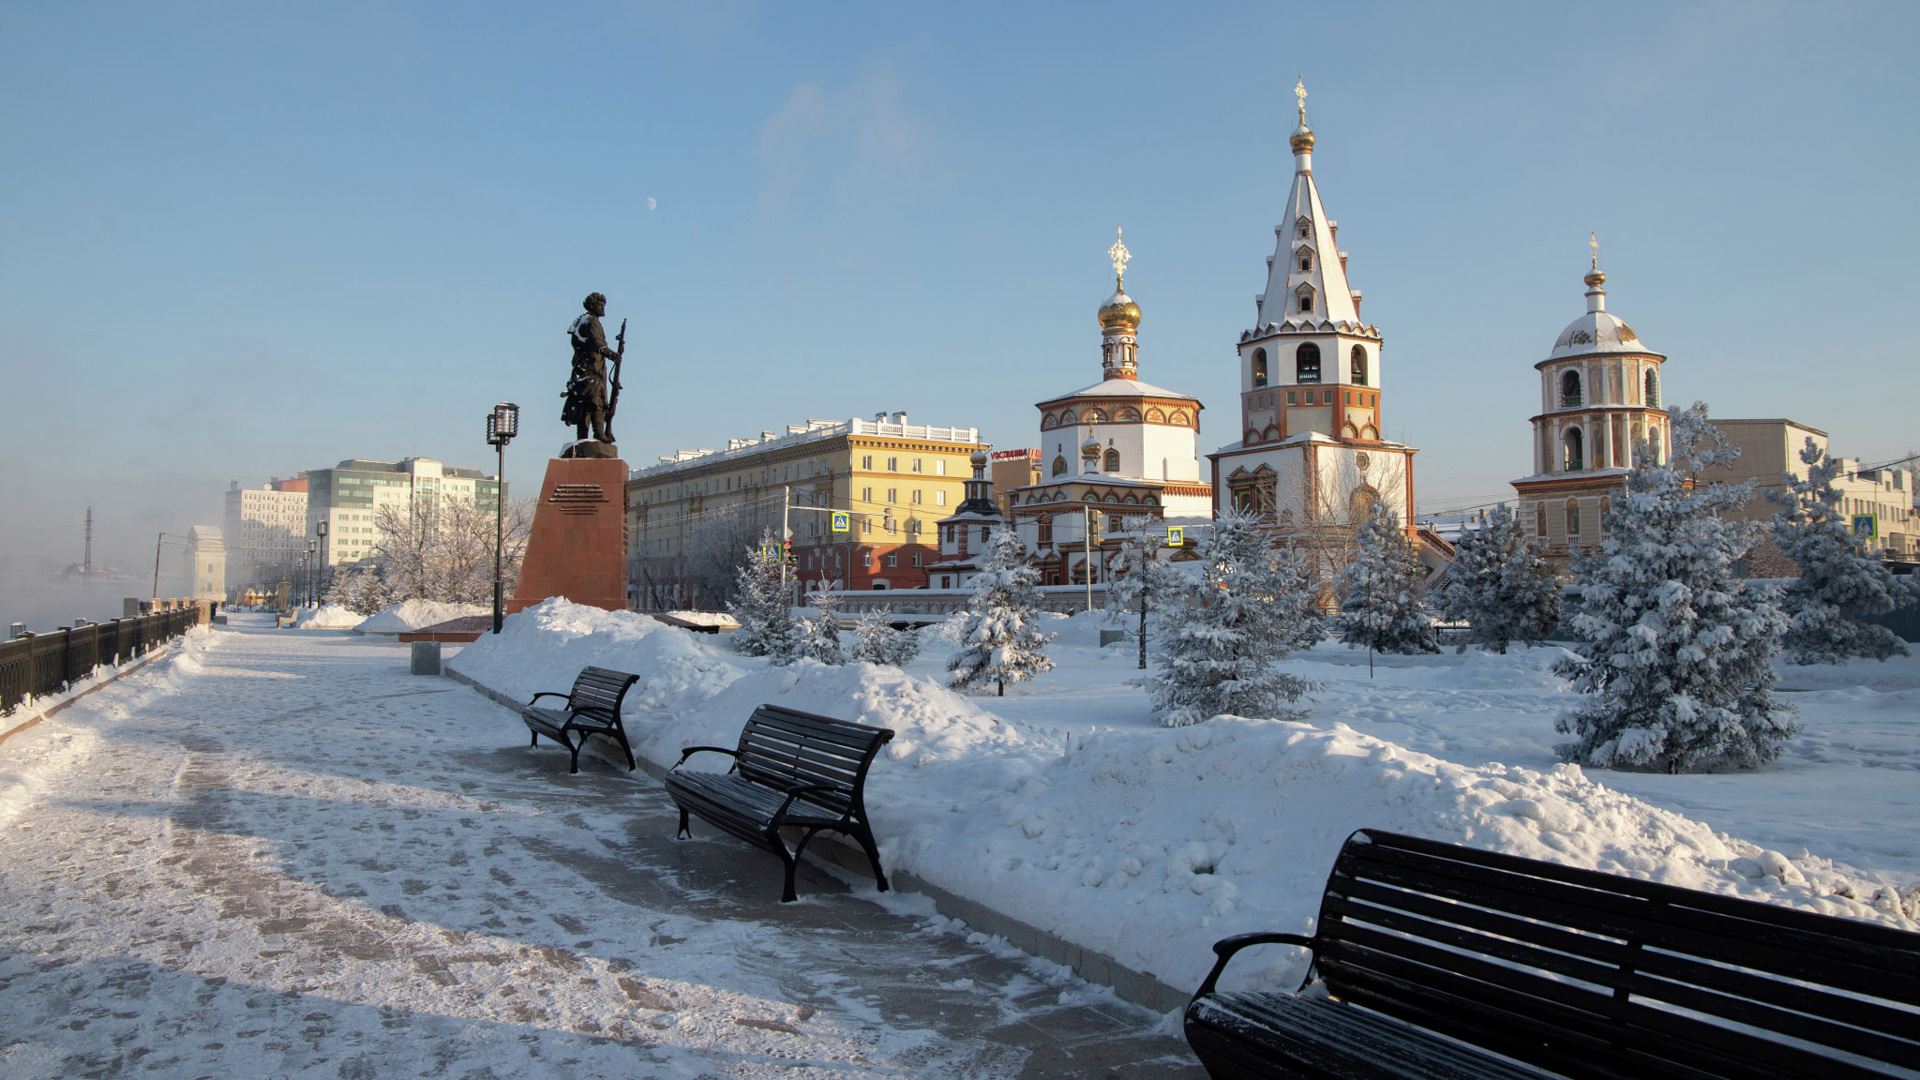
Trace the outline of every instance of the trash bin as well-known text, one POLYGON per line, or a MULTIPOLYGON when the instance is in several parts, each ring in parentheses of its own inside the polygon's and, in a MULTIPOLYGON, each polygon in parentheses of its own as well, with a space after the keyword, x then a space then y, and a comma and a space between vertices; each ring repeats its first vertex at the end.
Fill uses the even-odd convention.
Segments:
POLYGON ((1124 641, 1126 637, 1126 631, 1122 629, 1100 629, 1099 634, 1099 643, 1101 647, 1124 641))
POLYGON ((437 676, 442 674, 441 655, 441 643, 437 641, 416 641, 411 643, 411 674, 417 675, 437 676))

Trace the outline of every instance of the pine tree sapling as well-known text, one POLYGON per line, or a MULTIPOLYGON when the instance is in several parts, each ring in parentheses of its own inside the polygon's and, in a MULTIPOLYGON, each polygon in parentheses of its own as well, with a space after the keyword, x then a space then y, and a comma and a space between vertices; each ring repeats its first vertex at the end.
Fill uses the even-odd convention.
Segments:
POLYGON ((795 656, 814 659, 824 664, 839 665, 847 663, 848 655, 839 635, 839 623, 835 613, 839 605, 839 598, 825 587, 809 595, 809 602, 818 614, 799 621, 799 645, 795 656))
POLYGON ((740 626, 730 637, 736 651, 749 656, 768 656, 778 663, 790 662, 800 648, 800 631, 788 602, 785 568, 780 557, 779 546, 769 531, 764 534, 758 549, 750 552, 747 560, 738 571, 736 595, 728 607, 740 626))
POLYGON ((1105 601, 1108 620, 1117 622, 1130 611, 1137 616, 1138 667, 1145 670, 1148 645, 1148 614, 1155 605, 1166 601, 1178 587, 1179 573, 1157 558, 1158 540, 1142 528, 1126 535, 1119 550, 1108 563, 1108 584, 1105 601))
POLYGON ((1502 504, 1494 508, 1479 526, 1467 529, 1456 544, 1456 560, 1436 597, 1446 618, 1470 624, 1468 642, 1504 654, 1510 641, 1519 641, 1530 647, 1541 644, 1558 625, 1561 589, 1509 506, 1502 504))
POLYGON ((1788 620, 1776 605, 1737 577, 1734 567, 1760 536, 1763 526, 1727 517, 1751 497, 1753 482, 1736 485, 1712 482, 1705 471, 1738 456, 1698 403, 1686 410, 1669 409, 1672 460, 1656 465, 1650 446, 1639 446, 1623 497, 1616 500, 1601 551, 1576 565, 1577 587, 1582 603, 1572 621, 1579 655, 1560 661, 1555 668, 1585 699, 1557 720, 1557 729, 1576 738, 1556 748, 1565 759, 1585 765, 1676 772, 1757 767, 1776 759, 1784 742, 1799 731, 1792 707, 1773 698, 1774 662, 1788 620))
POLYGON ((1808 436, 1799 458, 1809 468, 1805 479, 1787 473, 1788 495, 1769 497, 1789 505, 1773 517, 1771 536, 1778 547, 1798 568, 1801 576, 1790 581, 1780 596, 1780 605, 1791 620, 1784 641, 1787 659, 1796 664, 1840 663, 1853 656, 1877 659, 1910 655, 1906 644, 1887 627, 1860 621, 1861 616, 1882 614, 1920 599, 1911 578, 1895 578, 1880 561, 1864 553, 1862 539, 1854 536, 1840 507, 1841 495, 1831 483, 1841 468, 1808 436))
POLYGON ((891 625, 891 610, 886 608, 874 608, 862 615, 855 627, 857 641, 853 648, 853 658, 875 664, 898 667, 903 666, 918 654, 921 640, 913 629, 897 630, 891 625))
POLYGON ((1340 612, 1335 621, 1349 647, 1368 647, 1370 667, 1372 652, 1411 654, 1439 652, 1437 635, 1422 596, 1421 584, 1425 576, 1415 549, 1400 527, 1398 516, 1376 502, 1358 532, 1358 548, 1354 559, 1340 573, 1335 587, 1341 596, 1340 612))
POLYGON ((1203 546, 1203 572, 1199 579, 1173 574, 1161 600, 1161 666, 1146 682, 1156 715, 1165 726, 1185 726, 1222 714, 1262 718, 1293 718, 1305 713, 1296 703, 1319 686, 1309 679, 1273 669, 1296 644, 1317 639, 1317 618, 1306 615, 1313 607, 1300 562, 1289 552, 1274 550, 1254 517, 1229 512, 1216 521, 1213 537, 1203 546))
POLYGON ((959 649, 948 661, 951 689, 970 690, 992 682, 1003 696, 1005 683, 1025 680, 1053 669, 1053 661, 1042 651, 1055 635, 1042 633, 1037 625, 1042 609, 1037 588, 1038 574, 1027 562, 1024 549, 1013 530, 1002 526, 991 533, 975 581, 975 591, 965 614, 959 649))

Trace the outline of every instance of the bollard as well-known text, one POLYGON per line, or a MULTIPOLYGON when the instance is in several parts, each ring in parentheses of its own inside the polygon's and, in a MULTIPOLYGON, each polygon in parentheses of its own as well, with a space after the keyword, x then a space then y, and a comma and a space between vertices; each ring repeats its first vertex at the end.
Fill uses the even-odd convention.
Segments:
POLYGON ((436 676, 441 674, 441 643, 437 641, 416 641, 411 643, 411 674, 416 675, 436 676))

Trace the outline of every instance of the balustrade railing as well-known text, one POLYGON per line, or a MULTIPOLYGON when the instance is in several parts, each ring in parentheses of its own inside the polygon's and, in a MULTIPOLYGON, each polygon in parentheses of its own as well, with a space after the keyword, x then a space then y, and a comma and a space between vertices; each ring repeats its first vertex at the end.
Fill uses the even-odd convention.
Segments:
POLYGON ((147 653, 164 642, 182 634, 202 620, 202 607, 188 606, 132 618, 123 618, 41 633, 27 633, 0 644, 0 716, 31 699, 59 693, 91 676, 99 666, 115 666, 147 653))

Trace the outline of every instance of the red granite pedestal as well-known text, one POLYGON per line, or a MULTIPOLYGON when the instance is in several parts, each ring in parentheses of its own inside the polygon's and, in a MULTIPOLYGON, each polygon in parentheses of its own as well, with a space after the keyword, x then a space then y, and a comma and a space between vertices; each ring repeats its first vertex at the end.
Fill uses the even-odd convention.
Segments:
POLYGON ((573 602, 617 611, 627 608, 625 535, 626 467, 620 459, 569 459, 550 459, 542 486, 516 592, 504 608, 508 614, 559 595, 573 602))

